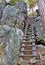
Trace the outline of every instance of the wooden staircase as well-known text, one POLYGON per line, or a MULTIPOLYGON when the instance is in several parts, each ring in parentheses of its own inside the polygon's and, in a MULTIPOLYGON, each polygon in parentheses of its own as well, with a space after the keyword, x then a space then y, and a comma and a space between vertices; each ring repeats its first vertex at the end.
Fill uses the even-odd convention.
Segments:
MULTIPOLYGON (((23 61, 23 60, 27 61, 28 65, 32 65, 33 64, 37 65, 41 65, 40 62, 40 60, 38 56, 35 43, 35 39, 34 30, 30 27, 29 26, 26 32, 23 36, 23 38, 20 45, 20 49, 19 52, 20 50, 19 57, 20 61, 19 62, 23 61), (31 59, 35 59, 36 60, 34 64, 33 61, 31 64, 31 59)), ((17 64, 20 65, 21 65, 21 64, 17 64)), ((22 65, 23 65, 24 64, 22 64, 22 65)))

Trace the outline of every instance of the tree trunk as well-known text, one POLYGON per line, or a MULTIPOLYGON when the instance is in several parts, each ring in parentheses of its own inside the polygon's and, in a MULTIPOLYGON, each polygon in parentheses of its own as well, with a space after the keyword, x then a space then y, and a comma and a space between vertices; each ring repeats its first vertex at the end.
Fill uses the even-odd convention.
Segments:
POLYGON ((44 29, 45 27, 45 0, 38 0, 37 2, 39 10, 41 17, 43 23, 44 29))

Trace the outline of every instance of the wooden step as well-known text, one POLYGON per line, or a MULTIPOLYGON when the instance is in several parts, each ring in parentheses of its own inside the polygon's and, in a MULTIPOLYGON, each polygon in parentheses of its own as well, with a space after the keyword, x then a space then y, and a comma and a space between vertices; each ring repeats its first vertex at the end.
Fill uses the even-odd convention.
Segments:
POLYGON ((20 50, 20 52, 19 57, 21 57, 25 59, 26 60, 27 58, 27 60, 31 57, 36 57, 37 59, 37 52, 36 54, 37 49, 36 51, 35 39, 34 31, 30 28, 29 30, 28 28, 27 34, 26 32, 24 36, 23 34, 23 37, 20 47, 21 45, 20 50), (23 47, 23 50, 21 50, 22 49, 23 47), (20 54, 23 53, 22 55, 20 54))
POLYGON ((35 36, 29 36, 22 38, 22 40, 29 39, 35 39, 35 36))
POLYGON ((28 36, 26 34, 22 36, 28 36))
POLYGON ((22 43, 30 43, 30 41, 22 41, 22 43))
POLYGON ((30 38, 26 39, 28 38, 23 38, 22 41, 25 41, 23 40, 28 41, 29 39, 30 38))
POLYGON ((33 39, 35 39, 35 36, 30 37, 33 39))
POLYGON ((36 49, 32 50, 33 49, 27 50, 22 50, 20 49, 21 52, 25 51, 28 52, 32 51, 32 52, 36 51, 36 49))
POLYGON ((22 38, 22 40, 27 40, 29 38, 22 38))
POLYGON ((30 35, 35 36, 33 33, 30 35))
POLYGON ((20 52, 32 52, 32 50, 20 50, 20 52))
MULTIPOLYGON (((41 60, 40 59, 36 59, 38 57, 35 57, 37 63, 39 62, 40 63, 41 63, 41 60)), ((29 59, 27 62, 30 63, 29 59)), ((36 64, 36 65, 37 65, 38 64, 36 64)), ((40 65, 40 64, 39 64, 39 65, 40 65)))
POLYGON ((26 46, 22 45, 20 46, 23 47, 28 47, 37 46, 35 45, 24 45, 26 46))
POLYGON ((26 35, 31 35, 28 33, 26 33, 26 35))
POLYGON ((36 57, 38 56, 28 55, 20 55, 20 57, 36 57))

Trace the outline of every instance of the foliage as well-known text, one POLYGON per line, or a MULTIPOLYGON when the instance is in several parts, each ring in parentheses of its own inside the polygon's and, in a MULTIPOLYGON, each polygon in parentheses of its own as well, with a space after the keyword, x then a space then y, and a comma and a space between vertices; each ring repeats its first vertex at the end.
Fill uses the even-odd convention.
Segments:
POLYGON ((26 0, 24 1, 28 3, 30 8, 32 8, 36 5, 37 1, 38 0, 26 0))
MULTIPOLYGON (((23 0, 30 6, 28 7, 32 8, 36 5, 37 1, 38 0, 23 0)), ((10 0, 13 2, 18 2, 22 0, 20 0, 10 0)))
POLYGON ((21 0, 10 0, 13 2, 19 2, 21 0))
POLYGON ((0 0, 1 1, 3 0, 0 0))
POLYGON ((30 3, 29 7, 32 8, 35 6, 37 1, 35 0, 30 0, 29 5, 30 3))
POLYGON ((36 12, 32 12, 34 13, 29 14, 29 16, 36 16, 36 12))

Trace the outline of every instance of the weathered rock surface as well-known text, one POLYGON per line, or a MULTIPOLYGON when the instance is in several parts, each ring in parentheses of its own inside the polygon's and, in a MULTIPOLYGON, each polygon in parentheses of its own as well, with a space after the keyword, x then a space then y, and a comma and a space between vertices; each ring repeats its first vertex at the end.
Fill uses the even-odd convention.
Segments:
POLYGON ((1 20, 3 13, 3 11, 5 7, 5 2, 6 4, 5 0, 1 0, 3 1, 0 1, 0 23, 1 25, 1 20))
POLYGON ((16 29, 14 27, 11 27, 7 25, 4 25, 4 26, 0 26, 1 29, 0 29, 0 32, 4 32, 2 34, 0 34, 0 53, 4 53, 0 55, 0 57, 2 57, 2 59, 0 58, 1 59, 1 61, 3 64, 6 64, 6 63, 4 63, 4 61, 7 62, 7 65, 14 65, 15 61, 17 60, 18 57, 18 54, 19 54, 20 43, 22 38, 22 39, 23 33, 19 28, 17 28, 16 29), (1 38, 1 37, 3 37, 1 38), (3 55, 5 55, 3 56, 3 55), (4 49, 4 50, 3 49, 4 49), (7 59, 7 60, 6 60, 7 59), (6 61, 5 60, 6 60, 6 61))
POLYGON ((7 5, 4 9, 2 19, 1 20, 3 24, 14 25, 14 23, 20 23, 19 24, 21 27, 22 25, 25 20, 27 16, 27 9, 26 4, 22 1, 20 2, 17 4, 16 3, 16 7, 14 6, 7 5), (16 22, 14 22, 14 21, 15 21, 16 22))
MULTIPOLYGON (((0 63, 2 65, 3 64, 3 65, 14 65, 15 64, 15 62, 17 59, 18 58, 18 54, 19 54, 20 43, 23 35, 23 31, 20 29, 19 28, 22 28, 23 21, 25 21, 25 17, 26 17, 27 11, 26 11, 26 14, 22 13, 25 12, 25 10, 22 10, 22 12, 20 11, 22 9, 18 8, 18 6, 19 4, 16 5, 16 7, 15 6, 10 6, 10 5, 8 5, 4 8, 4 10, 3 10, 3 15, 2 14, 1 25, 0 25, 0 40, 2 40, 0 41, 0 47, 1 49, 0 49, 0 51, 2 51, 2 52, 0 52, 1 53, 3 52, 3 54, 0 55, 1 58, 0 59, 1 62, 0 63), (3 37, 3 39, 1 37, 3 37), (1 48, 2 45, 2 48, 1 48), (16 26, 16 25, 18 25, 16 26), (3 40, 3 39, 5 39, 3 40), (16 7, 17 7, 17 8, 16 7), (14 26, 14 27, 13 27, 14 26), (4 47, 3 46, 4 46, 4 47), (3 50, 4 49, 4 50, 3 50)), ((22 5, 25 7, 25 5, 20 3, 21 5, 19 7, 22 5)), ((22 8, 23 9, 23 8, 22 8)), ((26 8, 27 9, 27 8, 26 8)))
POLYGON ((38 17, 36 17, 34 21, 36 21, 34 23, 34 27, 36 38, 39 42, 39 40, 44 40, 45 42, 45 29, 43 27, 42 22, 40 16, 38 17))

